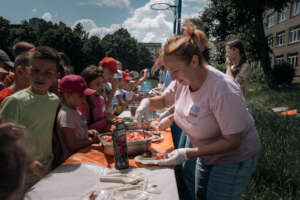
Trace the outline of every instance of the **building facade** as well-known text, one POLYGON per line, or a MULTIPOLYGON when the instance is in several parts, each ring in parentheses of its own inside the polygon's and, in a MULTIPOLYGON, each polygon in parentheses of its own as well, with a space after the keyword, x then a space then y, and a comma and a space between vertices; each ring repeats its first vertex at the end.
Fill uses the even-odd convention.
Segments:
POLYGON ((300 0, 295 0, 291 3, 287 5, 289 6, 282 8, 279 12, 271 9, 267 11, 264 20, 265 27, 265 31, 268 41, 268 45, 274 52, 270 54, 272 61, 272 65, 281 63, 285 61, 293 65, 296 69, 296 76, 300 76, 300 67, 299 63, 300 49, 300 0))
POLYGON ((145 46, 150 52, 153 56, 154 56, 158 49, 160 49, 162 45, 161 43, 142 43, 144 46, 145 44, 145 46))

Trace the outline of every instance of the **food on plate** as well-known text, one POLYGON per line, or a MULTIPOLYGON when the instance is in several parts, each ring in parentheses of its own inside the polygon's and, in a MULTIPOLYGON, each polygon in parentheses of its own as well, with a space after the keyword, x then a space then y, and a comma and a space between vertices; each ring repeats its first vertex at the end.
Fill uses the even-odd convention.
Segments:
POLYGON ((97 196, 98 196, 95 192, 91 192, 91 194, 89 196, 89 200, 96 200, 97 196))
MULTIPOLYGON (((144 139, 144 135, 143 132, 139 131, 126 131, 126 137, 127 141, 133 141, 140 140, 144 139)), ((111 133, 109 134, 105 134, 101 136, 101 139, 107 142, 112 142, 112 135, 111 133)), ((150 138, 151 136, 151 135, 146 133, 145 136, 145 138, 150 138)))
POLYGON ((167 159, 168 157, 166 153, 157 153, 156 157, 155 155, 155 160, 167 159))
POLYGON ((168 157, 166 153, 156 153, 155 157, 151 152, 146 152, 138 159, 143 160, 156 160, 167 159, 168 157))
POLYGON ((122 119, 124 120, 122 121, 127 122, 134 122, 135 121, 134 117, 126 117, 122 119))
POLYGON ((152 157, 152 152, 151 151, 147 151, 143 153, 142 156, 143 157, 152 157))

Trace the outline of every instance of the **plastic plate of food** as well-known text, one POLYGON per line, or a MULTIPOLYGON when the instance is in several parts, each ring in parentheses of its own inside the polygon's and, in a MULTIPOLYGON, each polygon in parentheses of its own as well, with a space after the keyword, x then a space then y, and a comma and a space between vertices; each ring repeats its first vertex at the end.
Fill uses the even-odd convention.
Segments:
POLYGON ((148 153, 144 153, 143 155, 139 155, 134 158, 135 162, 136 162, 148 165, 158 165, 158 161, 164 159, 168 158, 167 155, 167 153, 158 153, 152 154, 152 155, 148 153))

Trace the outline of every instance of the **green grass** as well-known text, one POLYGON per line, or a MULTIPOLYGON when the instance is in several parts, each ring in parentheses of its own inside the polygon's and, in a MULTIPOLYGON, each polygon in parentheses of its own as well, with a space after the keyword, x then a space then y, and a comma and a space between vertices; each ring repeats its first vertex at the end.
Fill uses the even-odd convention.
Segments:
POLYGON ((258 164, 251 182, 243 196, 242 200, 295 200, 300 199, 300 118, 295 116, 281 116, 277 113, 274 113, 270 108, 282 106, 287 106, 291 109, 296 109, 300 110, 300 85, 298 84, 291 86, 291 87, 278 90, 270 90, 266 85, 260 84, 252 84, 248 87, 256 90, 252 92, 247 91, 245 95, 248 107, 255 120, 257 130, 259 132, 263 148, 258 164))

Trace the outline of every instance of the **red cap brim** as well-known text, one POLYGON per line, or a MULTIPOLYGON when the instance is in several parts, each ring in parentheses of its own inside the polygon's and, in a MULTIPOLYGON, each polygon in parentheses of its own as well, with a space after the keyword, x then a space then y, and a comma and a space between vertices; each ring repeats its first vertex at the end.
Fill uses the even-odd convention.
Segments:
POLYGON ((126 81, 131 81, 132 80, 129 76, 125 76, 124 79, 126 81))
POLYGON ((89 96, 95 94, 96 92, 97 91, 89 88, 86 88, 83 92, 83 93, 85 96, 89 96))

